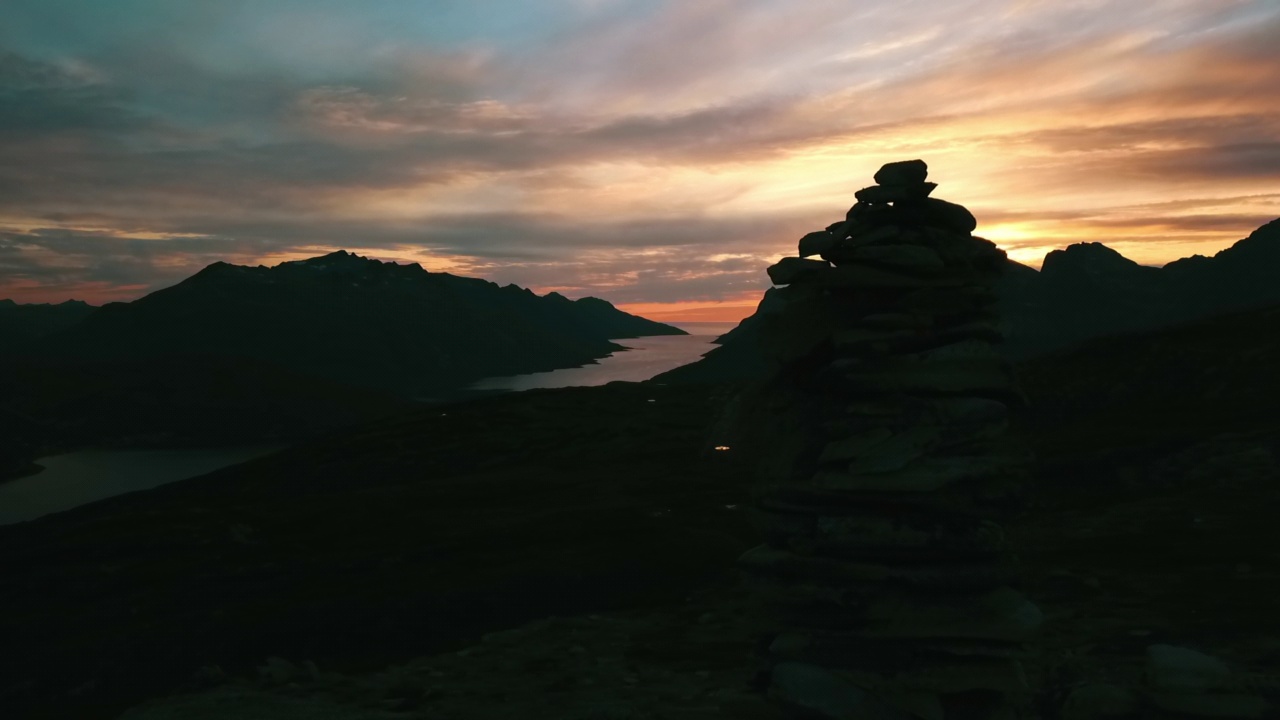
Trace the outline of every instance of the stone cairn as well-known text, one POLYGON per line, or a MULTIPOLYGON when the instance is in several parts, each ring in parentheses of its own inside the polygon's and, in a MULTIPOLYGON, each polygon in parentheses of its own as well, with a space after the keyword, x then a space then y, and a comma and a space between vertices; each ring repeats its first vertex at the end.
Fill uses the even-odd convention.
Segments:
POLYGON ((966 208, 934 198, 924 161, 911 160, 883 166, 844 219, 799 240, 799 257, 786 257, 767 271, 775 286, 760 306, 762 344, 774 367, 770 378, 738 399, 733 419, 761 478, 750 508, 766 542, 742 555, 738 563, 772 637, 766 656, 768 696, 795 718, 923 718, 927 720, 1023 717, 1030 707, 1031 692, 1020 661, 1042 620, 1040 610, 1012 586, 1016 574, 998 521, 1016 504, 1030 458, 1002 443, 1010 406, 1023 400, 1009 368, 993 347, 1001 339, 994 287, 1006 257, 992 242, 971 235, 977 222, 966 208))

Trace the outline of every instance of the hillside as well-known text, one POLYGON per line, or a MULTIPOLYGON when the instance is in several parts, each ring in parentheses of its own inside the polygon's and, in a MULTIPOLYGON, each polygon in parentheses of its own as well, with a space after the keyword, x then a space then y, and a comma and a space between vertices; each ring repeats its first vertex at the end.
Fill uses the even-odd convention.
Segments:
POLYGON ((62 330, 79 322, 97 309, 81 301, 71 300, 57 304, 19 304, 7 299, 0 299, 0 348, 25 344, 37 338, 62 330))
POLYGON ((133 359, 180 355, 213 355, 251 359, 353 385, 372 387, 411 397, 458 389, 484 377, 535 372, 586 364, 621 348, 609 338, 653 334, 684 334, 681 330, 630 316, 595 298, 573 302, 557 295, 542 297, 513 285, 502 287, 484 280, 424 271, 420 266, 378 262, 340 251, 325 256, 268 267, 245 267, 216 262, 185 281, 132 302, 107 304, 77 325, 45 338, 37 347, 39 354, 71 359, 133 359))
MULTIPOLYGON (((424 410, 189 481, 109 500, 0 530, 0 633, 13 640, 0 665, 0 700, 23 717, 64 717, 93 710, 103 717, 150 696, 215 685, 212 694, 169 702, 173 716, 191 716, 188 703, 312 704, 321 708, 478 718, 511 707, 530 708, 530 718, 594 717, 592 708, 622 698, 658 713, 705 717, 769 717, 716 707, 750 691, 758 633, 731 568, 737 554, 759 541, 740 509, 750 500, 746 469, 706 447, 726 389, 615 383, 606 386, 515 394, 424 410), (254 669, 272 656, 317 663, 323 675, 256 681, 254 669), (238 681, 198 667, 217 664, 238 681), (486 632, 523 629, 481 641, 486 632)), ((1032 666, 1050 719, 1073 684, 1086 681, 1136 682, 1144 646, 1155 641, 1191 645, 1249 671, 1280 671, 1272 598, 1279 589, 1276 476, 1280 461, 1279 384, 1280 310, 1270 309, 1082 346, 1019 367, 1032 406, 1014 427, 1040 457, 1027 511, 1011 528, 1027 578, 1027 592, 1048 615, 1044 650, 1032 666)))

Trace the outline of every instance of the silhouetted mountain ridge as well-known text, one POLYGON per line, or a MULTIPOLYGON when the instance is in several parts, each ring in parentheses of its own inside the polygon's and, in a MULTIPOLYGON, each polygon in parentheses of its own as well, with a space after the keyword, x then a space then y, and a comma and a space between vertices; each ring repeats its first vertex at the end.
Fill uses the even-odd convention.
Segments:
POLYGON ((609 338, 684 333, 676 328, 629 315, 598 299, 569 300, 557 294, 542 297, 513 285, 502 287, 489 281, 427 271, 417 264, 402 265, 340 252, 265 268, 214 263, 182 282, 132 302, 107 304, 78 324, 43 340, 39 351, 57 356, 102 359, 147 358, 179 354, 208 354, 261 360, 333 380, 411 395, 457 389, 484 377, 542 371, 585 364, 622 348, 609 338))
POLYGON ((24 344, 34 339, 68 327, 80 321, 96 309, 83 301, 71 300, 56 304, 20 304, 8 299, 0 299, 0 344, 24 344))
MULTIPOLYGON (((1081 243, 1047 253, 1040 271, 1010 260, 999 284, 1000 310, 1006 330, 1005 354, 1017 361, 1060 351, 1092 339, 1148 331, 1253 308, 1280 304, 1280 222, 1279 218, 1260 227, 1244 239, 1210 257, 1196 255, 1158 267, 1142 266, 1101 243, 1081 243)), ((767 366, 759 347, 759 324, 773 302, 782 300, 774 290, 767 291, 755 314, 746 319, 701 360, 656 377, 656 383, 741 381, 758 376, 767 366)))

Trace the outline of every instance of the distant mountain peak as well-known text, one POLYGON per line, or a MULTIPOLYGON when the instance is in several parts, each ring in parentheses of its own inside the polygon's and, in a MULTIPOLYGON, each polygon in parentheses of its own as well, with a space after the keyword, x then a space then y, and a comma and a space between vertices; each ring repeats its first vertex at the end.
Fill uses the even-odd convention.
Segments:
POLYGON ((1280 240, 1280 217, 1261 226, 1254 231, 1251 236, 1263 235, 1275 237, 1280 240))
POLYGON ((1136 262, 1125 257, 1117 251, 1099 242, 1085 242, 1071 245, 1064 249, 1051 251, 1045 256, 1041 269, 1042 276, 1049 277, 1059 273, 1083 271, 1089 274, 1096 274, 1102 272, 1126 272, 1142 267, 1136 262))
POLYGON ((361 256, 341 249, 324 255, 297 261, 282 263, 286 265, 293 264, 324 267, 342 266, 361 267, 371 265, 383 265, 381 261, 361 256))

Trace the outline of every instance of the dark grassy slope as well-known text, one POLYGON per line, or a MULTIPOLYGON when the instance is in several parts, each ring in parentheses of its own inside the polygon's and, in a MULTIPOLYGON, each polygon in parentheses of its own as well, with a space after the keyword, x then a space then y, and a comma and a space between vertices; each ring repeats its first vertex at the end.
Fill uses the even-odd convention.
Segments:
MULTIPOLYGON (((745 470, 704 450, 724 390, 616 385, 525 393, 434 409, 183 483, 113 499, 0 532, 0 635, 7 643, 0 664, 0 701, 20 718, 99 716, 171 689, 205 662, 242 672, 270 655, 312 660, 332 670, 371 668, 451 647, 529 618, 666 602, 699 585, 732 575, 733 558, 756 540, 738 512, 723 507, 746 500, 745 470), (93 679, 92 689, 68 694, 93 679)), ((1049 613, 1046 655, 1036 668, 1059 686, 1074 679, 1124 675, 1149 642, 1189 643, 1252 669, 1280 668, 1280 642, 1272 601, 1278 591, 1280 425, 1272 410, 1280 399, 1280 310, 1248 313, 1156 334, 1100 343, 1025 366, 1022 376, 1035 405, 1019 430, 1042 458, 1027 514, 1012 530, 1028 573, 1029 592, 1049 613)))
POLYGON ((41 454, 84 446, 168 447, 294 441, 328 431, 393 415, 414 405, 390 393, 358 388, 251 359, 193 355, 181 355, 162 358, 86 361, 21 357, 0 357, 0 405, 15 419, 11 437, 26 440, 41 454))
POLYGON ((69 327, 79 322, 93 312, 96 308, 81 301, 70 300, 57 304, 19 304, 7 299, 0 299, 0 350, 26 343, 34 339, 69 327))
POLYGON ((88 445, 199 445, 290 441, 387 415, 411 399, 443 400, 469 393, 466 386, 481 378, 580 366, 622 348, 609 339, 685 333, 679 329, 622 312, 604 300, 585 298, 573 301, 554 293, 541 297, 526 289, 338 253, 266 269, 215 263, 189 279, 135 301, 96 308, 72 302, 54 306, 0 302, 0 480, 30 472, 36 457, 88 445))
POLYGON ((1149 334, 1105 339, 1021 366, 1021 377, 1035 405, 1018 425, 1039 456, 1032 508, 1011 533, 1021 552, 1033 596, 1047 611, 1045 670, 1054 696, 1076 681, 1137 681, 1144 647, 1161 642, 1186 645, 1220 656, 1237 669, 1280 675, 1280 620, 1274 600, 1280 595, 1280 386, 1280 307, 1230 315, 1149 334))
POLYGON ((0 532, 0 633, 8 647, 0 660, 1 702, 35 718, 115 710, 150 694, 166 691, 202 663, 217 662, 242 669, 269 653, 311 658, 332 668, 370 667, 459 641, 478 632, 546 615, 673 599, 713 570, 726 570, 750 535, 741 516, 723 505, 741 501, 734 483, 726 483, 699 451, 714 399, 647 387, 614 385, 602 388, 525 393, 448 407, 147 493, 124 496, 0 532), (66 692, 94 678, 99 690, 73 697, 66 692))

